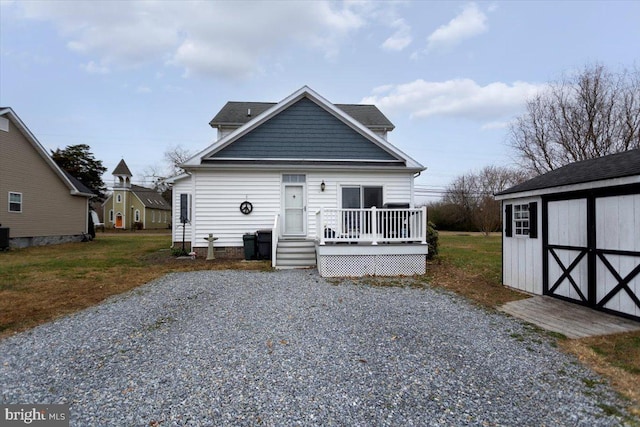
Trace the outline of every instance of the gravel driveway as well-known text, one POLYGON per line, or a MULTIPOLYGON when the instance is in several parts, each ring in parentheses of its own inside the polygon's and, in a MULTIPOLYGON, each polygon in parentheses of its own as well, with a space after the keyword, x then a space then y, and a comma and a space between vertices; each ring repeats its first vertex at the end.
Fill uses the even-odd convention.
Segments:
POLYGON ((172 274, 84 311, 0 341, 0 374, 2 403, 70 403, 72 425, 152 426, 189 425, 499 425, 619 425, 621 420, 607 409, 624 407, 623 402, 597 376, 554 348, 551 340, 507 316, 477 308, 458 297, 439 290, 404 287, 375 287, 347 282, 332 285, 310 269, 272 272, 214 271, 172 274))

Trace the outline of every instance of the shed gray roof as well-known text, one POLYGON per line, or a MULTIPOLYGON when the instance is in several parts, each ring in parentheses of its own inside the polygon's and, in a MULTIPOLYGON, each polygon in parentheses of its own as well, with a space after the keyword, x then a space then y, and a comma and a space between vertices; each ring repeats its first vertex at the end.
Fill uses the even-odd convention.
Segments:
MULTIPOLYGON (((223 107, 209 123, 212 127, 221 126, 241 126, 276 104, 269 102, 238 102, 230 101, 223 107), (250 109, 251 115, 247 115, 250 109)), ((395 126, 388 119, 375 105, 349 104, 335 104, 336 107, 352 117, 363 125, 371 129, 382 129, 393 130, 395 126)))
POLYGON ((628 151, 609 155, 598 158, 581 161, 567 165, 544 174, 496 194, 497 195, 503 195, 583 183, 631 176, 640 175, 640 148, 628 151))

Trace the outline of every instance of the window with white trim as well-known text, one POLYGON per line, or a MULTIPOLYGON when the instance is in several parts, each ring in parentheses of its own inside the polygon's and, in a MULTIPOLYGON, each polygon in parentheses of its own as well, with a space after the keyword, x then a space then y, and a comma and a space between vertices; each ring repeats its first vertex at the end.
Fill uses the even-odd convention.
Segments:
POLYGON ((120 203, 122 202, 122 198, 121 194, 117 194, 116 197, 116 203, 120 203))
POLYGON ((152 210, 152 223, 155 223, 155 211, 152 210))
POLYGON ((530 229, 530 225, 529 204, 522 204, 518 205, 513 205, 513 220, 515 235, 518 236, 529 236, 530 229))
POLYGON ((22 211, 22 193, 14 192, 9 192, 8 195, 8 200, 9 202, 8 207, 8 211, 10 212, 21 213, 22 211))
POLYGON ((112 208, 110 211, 109 209, 109 220, 112 224, 114 221, 114 212, 112 208))
POLYGON ((134 221, 136 222, 140 222, 140 210, 137 210, 136 208, 134 215, 134 221))

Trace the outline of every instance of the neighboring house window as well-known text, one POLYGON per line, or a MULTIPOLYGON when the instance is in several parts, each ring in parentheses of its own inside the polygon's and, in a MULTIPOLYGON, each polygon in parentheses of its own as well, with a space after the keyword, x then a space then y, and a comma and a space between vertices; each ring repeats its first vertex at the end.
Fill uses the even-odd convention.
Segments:
POLYGON ((18 213, 22 212, 22 193, 13 192, 9 192, 9 212, 14 212, 18 213))
POLYGON ((530 219, 529 210, 529 204, 522 204, 518 205, 513 205, 513 220, 515 235, 518 236, 529 236, 530 219))
POLYGON ((155 211, 152 211, 152 221, 154 224, 155 220, 155 211))
POLYGON ((119 193, 117 196, 116 194, 116 201, 117 203, 121 203, 122 201, 122 197, 119 193))
POLYGON ((139 210, 135 210, 134 219, 135 217, 134 221, 136 222, 140 222, 140 212, 139 210))
POLYGON ((164 223, 167 223, 167 213, 165 210, 164 215, 164 223))
POLYGON ((114 212, 115 211, 111 210, 109 212, 109 220, 112 224, 114 221, 114 212))
POLYGON ((191 212, 192 214, 191 208, 192 198, 190 194, 182 193, 180 196, 180 216, 179 218, 181 223, 187 223, 191 221, 191 212))

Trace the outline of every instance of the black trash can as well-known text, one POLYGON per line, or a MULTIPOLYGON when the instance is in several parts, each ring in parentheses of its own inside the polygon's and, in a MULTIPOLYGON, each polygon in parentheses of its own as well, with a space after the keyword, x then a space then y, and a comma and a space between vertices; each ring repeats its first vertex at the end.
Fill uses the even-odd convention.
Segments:
POLYGON ((243 237, 244 248, 244 252, 245 260, 251 260, 256 259, 256 234, 244 234, 243 237))
POLYGON ((257 245, 258 259, 265 260, 270 260, 272 255, 272 230, 270 229, 257 230, 257 245))

